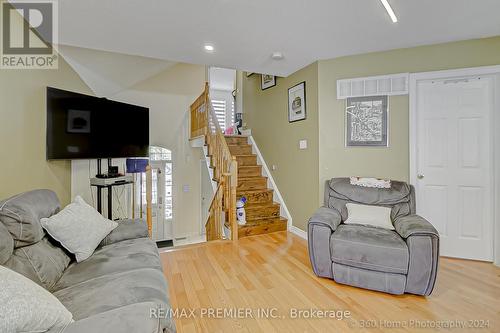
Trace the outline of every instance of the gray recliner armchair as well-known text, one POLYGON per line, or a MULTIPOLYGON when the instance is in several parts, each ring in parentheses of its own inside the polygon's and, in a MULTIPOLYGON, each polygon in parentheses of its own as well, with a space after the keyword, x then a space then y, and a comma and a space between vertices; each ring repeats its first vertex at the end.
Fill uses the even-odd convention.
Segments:
POLYGON ((309 254, 313 269, 316 275, 333 279, 338 283, 395 294, 410 293, 420 295, 430 295, 435 283, 438 265, 439 251, 439 235, 435 228, 423 218, 415 214, 415 206, 414 187, 404 182, 392 181, 389 189, 370 188, 351 185, 349 178, 334 178, 326 182, 325 191, 324 206, 318 209, 308 222, 308 236, 309 254), (391 217, 395 230, 391 230, 362 225, 343 224, 347 217, 346 203, 351 203, 391 207, 391 217))

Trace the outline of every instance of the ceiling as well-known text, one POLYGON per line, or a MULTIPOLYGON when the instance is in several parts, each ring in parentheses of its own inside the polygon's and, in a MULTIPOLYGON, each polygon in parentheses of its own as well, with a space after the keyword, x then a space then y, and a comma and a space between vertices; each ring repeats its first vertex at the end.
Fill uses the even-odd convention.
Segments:
POLYGON ((232 92, 235 88, 236 74, 236 70, 215 67, 211 67, 209 74, 210 88, 214 90, 230 91, 232 92))
POLYGON ((133 56, 124 54, 60 45, 57 51, 63 56, 65 60, 80 76, 85 83, 89 86, 96 96, 103 97, 110 97, 119 92, 131 87, 136 84, 175 65, 176 63, 168 61, 143 57, 133 56))
POLYGON ((185 0, 59 0, 60 19, 59 28, 61 44, 180 62, 211 65, 282 76, 286 76, 316 60, 384 50, 460 40, 500 35, 500 0, 389 0, 400 22, 393 24, 379 0, 205 0, 201 1, 185 0), (279 61, 272 60, 270 56, 275 50, 284 53, 284 59, 279 61), (215 52, 207 53, 202 49, 205 42, 215 46, 215 52))

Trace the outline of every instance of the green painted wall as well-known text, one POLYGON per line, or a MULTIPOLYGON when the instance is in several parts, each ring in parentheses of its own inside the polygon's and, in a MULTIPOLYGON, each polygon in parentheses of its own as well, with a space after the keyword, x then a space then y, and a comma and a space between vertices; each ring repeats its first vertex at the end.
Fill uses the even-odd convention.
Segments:
POLYGON ((344 123, 345 101, 336 99, 336 80, 341 79, 406 72, 420 72, 483 66, 500 64, 500 36, 496 37, 373 53, 319 61, 285 78, 278 78, 278 86, 264 91, 260 91, 259 74, 243 79, 243 107, 245 120, 260 148, 268 165, 276 164, 278 168, 273 175, 289 209, 292 213, 294 225, 305 230, 306 221, 313 211, 322 204, 324 181, 333 177, 359 175, 405 180, 409 180, 409 96, 397 96, 389 98, 389 124, 390 148, 344 148, 344 123), (297 83, 307 80, 307 94, 308 120, 301 122, 289 124, 287 120, 287 89, 297 83), (298 141, 301 137, 309 140, 309 150, 302 151, 298 150, 298 141))
POLYGON ((243 76, 243 101, 244 121, 252 130, 252 134, 269 168, 273 165, 277 166, 276 170, 271 172, 292 216, 293 224, 301 229, 305 228, 307 219, 317 209, 318 177, 318 85, 318 67, 316 62, 286 78, 277 78, 277 86, 261 91, 260 84, 260 75, 255 74, 249 77, 243 76), (306 110, 307 116, 305 120, 292 123, 288 123, 288 89, 302 81, 306 81, 306 110), (308 149, 299 151, 299 143, 301 139, 308 139, 308 149))
POLYGON ((93 94, 79 76, 63 59, 59 56, 59 68, 46 70, 0 70, 0 154, 1 158, 0 175, 0 200, 24 191, 42 188, 54 190, 64 205, 70 202, 71 188, 71 161, 46 161, 46 87, 50 86, 62 89, 88 94, 93 94))
MULTIPOLYGON (((409 181, 409 95, 389 97, 389 148, 346 148, 344 143, 345 101, 336 99, 336 81, 340 79, 408 72, 412 73, 500 64, 500 35, 498 37, 387 51, 320 61, 318 65, 319 93, 319 154, 320 174, 319 183, 321 187, 328 178, 343 176, 369 176, 409 181)), ((318 204, 322 199, 322 190, 320 188, 318 204)))

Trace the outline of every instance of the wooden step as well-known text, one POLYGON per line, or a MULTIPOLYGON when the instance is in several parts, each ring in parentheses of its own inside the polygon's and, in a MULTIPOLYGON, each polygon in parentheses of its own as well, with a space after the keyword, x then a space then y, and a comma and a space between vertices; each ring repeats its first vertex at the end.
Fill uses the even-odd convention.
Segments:
POLYGON ((226 141, 228 145, 247 145, 248 143, 248 137, 244 136, 226 136, 226 141))
POLYGON ((238 177, 238 183, 237 190, 238 192, 248 190, 253 190, 266 189, 267 187, 267 177, 264 177, 260 176, 258 177, 238 177))
POLYGON ((248 177, 261 176, 262 174, 262 166, 260 165, 256 165, 254 166, 239 166, 238 169, 238 177, 248 177))
POLYGON ((252 146, 247 144, 238 145, 234 145, 230 144, 232 145, 228 145, 228 147, 232 155, 251 155, 252 153, 252 146))
POLYGON ((236 159, 238 163, 238 167, 243 166, 253 166, 257 165, 257 156, 254 154, 251 154, 247 155, 236 155, 236 159))
POLYGON ((249 236, 269 233, 278 231, 282 231, 287 230, 287 219, 279 217, 281 218, 264 219, 253 221, 247 221, 247 224, 242 226, 238 226, 238 237, 240 238, 249 236))
POLYGON ((249 221, 264 219, 276 218, 280 217, 280 205, 276 203, 272 202, 272 203, 259 204, 255 204, 245 205, 246 219, 249 221))
POLYGON ((265 188, 267 189, 254 190, 240 191, 237 192, 237 200, 244 196, 247 200, 248 205, 249 204, 256 204, 271 203, 273 200, 273 190, 269 189, 265 188))

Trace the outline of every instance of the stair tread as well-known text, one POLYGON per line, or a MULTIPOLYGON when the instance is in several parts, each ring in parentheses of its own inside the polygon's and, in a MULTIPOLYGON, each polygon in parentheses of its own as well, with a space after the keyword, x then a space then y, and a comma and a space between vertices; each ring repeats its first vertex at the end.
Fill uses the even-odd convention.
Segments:
POLYGON ((259 165, 241 165, 243 166, 238 166, 239 170, 241 168, 260 168, 263 166, 259 165))
POLYGON ((227 138, 247 138, 250 136, 246 135, 223 135, 227 138))
POLYGON ((231 156, 242 157, 254 157, 257 155, 255 154, 234 154, 231 156))
POLYGON ((261 178, 266 178, 266 179, 269 177, 265 176, 260 175, 256 176, 240 176, 239 175, 238 180, 253 180, 261 178))
POLYGON ((267 202, 265 203, 253 203, 245 204, 245 209, 250 209, 248 208, 255 209, 270 207, 275 206, 280 206, 280 204, 276 202, 267 202))
POLYGON ((275 190, 268 188, 264 189, 257 189, 241 190, 237 190, 237 193, 247 193, 251 194, 265 192, 271 192, 275 190))
POLYGON ((287 223, 287 219, 283 217, 274 217, 276 218, 259 219, 251 220, 247 220, 245 225, 238 225, 239 228, 246 228, 264 224, 276 224, 287 223))

